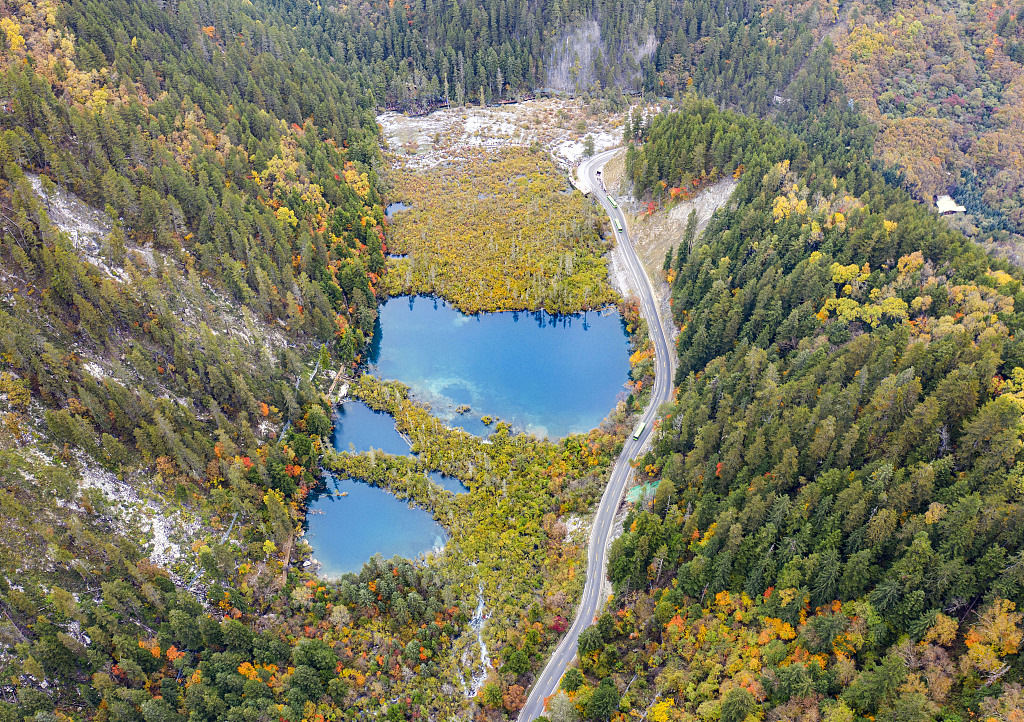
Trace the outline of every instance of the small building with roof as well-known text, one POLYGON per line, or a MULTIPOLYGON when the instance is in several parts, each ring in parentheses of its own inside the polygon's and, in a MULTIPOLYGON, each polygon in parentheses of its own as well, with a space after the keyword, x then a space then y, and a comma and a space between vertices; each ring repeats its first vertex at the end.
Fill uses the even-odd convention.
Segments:
POLYGON ((951 215, 957 213, 964 213, 966 209, 964 206, 959 205, 948 195, 941 195, 937 196, 935 205, 940 215, 951 215))

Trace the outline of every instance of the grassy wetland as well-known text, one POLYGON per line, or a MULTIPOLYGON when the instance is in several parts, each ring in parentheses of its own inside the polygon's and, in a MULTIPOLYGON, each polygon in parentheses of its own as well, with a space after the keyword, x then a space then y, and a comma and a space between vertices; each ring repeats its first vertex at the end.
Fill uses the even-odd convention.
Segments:
POLYGON ((610 249, 599 233, 600 216, 591 202, 575 191, 547 153, 522 147, 511 147, 495 151, 472 150, 424 172, 396 169, 389 174, 393 197, 413 206, 390 219, 386 287, 389 294, 439 295, 464 312, 543 309, 551 313, 572 313, 616 303, 617 295, 609 282, 605 253, 610 249))

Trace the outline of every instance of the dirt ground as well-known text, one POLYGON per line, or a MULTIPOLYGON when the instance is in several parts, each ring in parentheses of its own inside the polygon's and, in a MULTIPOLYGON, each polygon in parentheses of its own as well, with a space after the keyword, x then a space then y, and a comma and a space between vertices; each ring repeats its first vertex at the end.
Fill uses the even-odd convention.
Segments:
POLYGON ((631 233, 635 233, 636 247, 649 274, 653 275, 661 271, 667 250, 682 241, 690 211, 696 209, 698 234, 704 230, 715 210, 726 204, 738 182, 730 178, 721 180, 705 189, 690 201, 681 201, 666 212, 656 212, 649 216, 638 208, 635 202, 630 203, 629 229, 631 233))
POLYGON ((666 211, 660 210, 649 216, 643 204, 632 198, 632 187, 625 177, 625 151, 622 150, 606 163, 602 173, 606 187, 614 194, 620 206, 625 212, 627 230, 633 239, 636 250, 651 280, 659 299, 662 318, 672 326, 669 302, 670 288, 663 278, 662 270, 667 250, 680 243, 685 233, 686 224, 691 210, 696 210, 698 237, 707 225, 714 211, 726 204, 737 184, 732 178, 724 179, 708 187, 691 200, 679 202, 666 211))
POLYGON ((539 99, 497 107, 470 106, 442 109, 425 116, 412 118, 391 111, 377 117, 389 150, 400 163, 410 170, 432 167, 468 147, 497 147, 538 144, 549 151, 559 165, 566 169, 582 160, 586 136, 593 137, 595 153, 620 144, 625 112, 590 116, 582 101, 563 99, 539 99))
POLYGON ((731 178, 721 180, 703 190, 691 200, 679 202, 666 211, 658 211, 648 216, 643 205, 633 199, 624 182, 624 151, 605 166, 604 175, 606 184, 617 192, 616 198, 625 211, 627 229, 634 241, 634 245, 659 297, 663 318, 670 319, 671 314, 668 302, 670 291, 668 284, 664 282, 662 270, 668 248, 677 246, 683 239, 688 218, 691 210, 696 210, 698 238, 717 209, 725 206, 738 182, 731 178))

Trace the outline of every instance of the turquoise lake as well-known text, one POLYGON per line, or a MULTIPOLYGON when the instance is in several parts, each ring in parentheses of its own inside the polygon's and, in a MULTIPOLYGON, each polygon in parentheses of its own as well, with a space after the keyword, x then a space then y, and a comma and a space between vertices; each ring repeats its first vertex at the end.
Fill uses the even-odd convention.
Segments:
MULTIPOLYGON (((411 455, 410 444, 399 433, 395 427, 394 420, 390 415, 374 411, 360 401, 348 400, 338 406, 334 422, 333 445, 336 450, 359 453, 375 450, 394 455, 411 455)), ((436 471, 430 471, 425 474, 439 486, 455 493, 465 493, 469 491, 459 479, 444 475, 436 471)))
MULTIPOLYGON (((448 538, 444 530, 426 511, 398 499, 387 491, 358 480, 327 478, 324 489, 310 496, 305 539, 313 546, 315 558, 321 563, 320 576, 333 579, 347 572, 357 572, 373 554, 380 553, 387 559, 395 555, 411 558, 440 548, 448 538)), ((391 416, 374 411, 361 402, 349 400, 338 406, 334 421, 333 444, 337 450, 360 452, 375 450, 394 455, 411 455, 410 446, 398 432, 391 416)), ((465 493, 469 491, 458 479, 433 471, 425 473, 433 482, 454 493, 465 493)))
MULTIPOLYGON (((497 313, 466 316, 439 300, 428 298, 397 298, 381 306, 378 327, 370 351, 370 372, 382 378, 398 380, 410 386, 416 399, 430 403, 434 414, 449 424, 485 437, 492 430, 480 420, 484 414, 508 422, 517 430, 555 438, 595 428, 614 407, 628 377, 629 342, 617 311, 554 317, 545 313, 497 313), (465 403, 471 410, 461 414, 455 410, 465 403)), ((443 547, 448 535, 429 513, 362 481, 328 478, 324 490, 310 498, 306 537, 321 565, 320 574, 328 579, 356 571, 373 555, 414 557, 443 547)), ((351 399, 338 406, 333 441, 337 450, 363 452, 373 449, 396 455, 412 455, 408 442, 396 431, 393 419, 351 399)), ((429 471, 426 476, 455 494, 469 492, 459 480, 429 471)))
POLYGON ((336 450, 356 453, 369 451, 372 449, 395 455, 410 455, 410 445, 397 431, 393 418, 386 413, 374 411, 361 402, 349 400, 337 406, 336 413, 334 418, 333 445, 336 450))
POLYGON ((366 561, 379 552, 386 559, 396 555, 407 558, 414 558, 423 553, 441 549, 447 540, 447 533, 426 511, 413 507, 382 489, 357 480, 329 477, 323 490, 310 500, 306 538, 314 550, 314 556, 321 564, 319 575, 330 580, 348 572, 358 572, 366 561))
POLYGON ((410 386, 416 398, 431 404, 433 413, 448 424, 482 436, 490 432, 480 419, 486 415, 509 422, 515 430, 557 438, 594 429, 614 407, 628 377, 629 342, 617 310, 556 317, 544 312, 511 312, 464 315, 439 299, 405 297, 388 300, 380 309, 379 326, 369 351, 370 372, 381 378, 398 380, 410 386), (464 404, 470 406, 470 411, 459 415, 455 409, 464 404))

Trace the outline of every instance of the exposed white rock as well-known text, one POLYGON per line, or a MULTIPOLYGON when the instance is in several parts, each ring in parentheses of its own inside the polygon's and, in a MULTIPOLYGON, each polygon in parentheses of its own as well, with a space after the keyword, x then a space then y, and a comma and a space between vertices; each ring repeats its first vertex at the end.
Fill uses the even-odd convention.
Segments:
POLYGON ((178 561, 182 557, 181 542, 197 534, 200 525, 196 520, 185 519, 179 511, 170 512, 152 500, 142 500, 132 486, 120 480, 113 473, 82 463, 82 489, 98 489, 110 503, 110 509, 116 523, 126 530, 135 527, 152 537, 148 544, 150 562, 167 567, 178 561))

